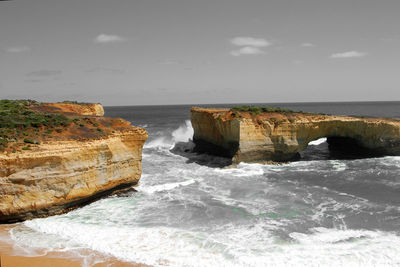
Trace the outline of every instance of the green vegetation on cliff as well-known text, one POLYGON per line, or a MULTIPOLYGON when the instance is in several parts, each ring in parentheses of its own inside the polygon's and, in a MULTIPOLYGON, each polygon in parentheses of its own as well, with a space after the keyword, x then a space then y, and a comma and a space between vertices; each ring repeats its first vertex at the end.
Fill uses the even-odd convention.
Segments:
POLYGON ((7 147, 9 142, 16 142, 20 139, 24 141, 24 143, 29 143, 34 144, 39 142, 24 137, 28 136, 37 137, 41 128, 67 127, 73 120, 62 114, 50 114, 38 112, 30 109, 31 107, 40 105, 41 104, 33 100, 0 100, 0 151, 7 147), (25 141, 30 140, 30 142, 25 141))
POLYGON ((68 104, 83 105, 92 105, 93 103, 84 102, 80 102, 76 101, 67 100, 66 101, 58 102, 59 103, 64 104, 68 104))
POLYGON ((278 107, 273 107, 265 106, 261 107, 255 106, 248 106, 244 105, 242 106, 236 106, 232 108, 231 109, 232 112, 249 112, 253 114, 269 113, 273 112, 286 113, 304 113, 301 111, 295 111, 278 107))
POLYGON ((62 114, 47 114, 35 111, 30 109, 29 107, 34 106, 41 105, 37 102, 32 100, 0 100, 0 128, 19 129, 26 129, 34 127, 39 128, 37 127, 46 126, 52 127, 61 126, 66 126, 73 121, 69 119, 64 115, 62 114))
MULTIPOLYGON (((45 104, 32 100, 0 100, 0 152, 8 148, 11 152, 18 148, 18 144, 22 144, 35 145, 39 144, 41 139, 50 137, 56 134, 63 134, 79 136, 100 136, 103 132, 96 129, 99 125, 95 118, 89 118, 81 116, 72 116, 57 112, 56 110, 46 109, 45 104), (78 127, 79 131, 73 130, 74 127, 78 127), (65 131, 69 128, 69 132, 65 131)), ((76 104, 71 101, 67 101, 71 104, 76 104)), ((80 105, 86 105, 82 103, 80 105)))

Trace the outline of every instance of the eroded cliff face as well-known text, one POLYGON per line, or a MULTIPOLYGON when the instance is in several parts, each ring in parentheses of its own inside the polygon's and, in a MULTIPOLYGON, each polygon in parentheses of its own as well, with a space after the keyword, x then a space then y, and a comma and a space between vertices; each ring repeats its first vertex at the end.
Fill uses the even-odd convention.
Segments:
POLYGON ((41 104, 34 108, 34 109, 50 113, 74 114, 78 115, 87 116, 103 116, 104 114, 104 109, 102 105, 100 104, 91 104, 87 103, 83 104, 61 103, 41 103, 41 104))
POLYGON ((61 213, 119 189, 125 188, 137 184, 141 176, 142 148, 148 136, 144 129, 132 126, 127 122, 120 119, 106 118, 90 118, 100 125, 93 129, 72 124, 56 136, 42 136, 40 144, 32 144, 28 150, 8 151, 0 152, 0 222, 10 222, 61 213))
POLYGON ((333 139, 342 137, 348 138, 361 147, 367 149, 372 153, 383 155, 400 155, 400 121, 393 119, 366 118, 299 113, 285 113, 271 112, 252 115, 248 112, 233 112, 227 109, 215 109, 191 108, 192 123, 194 130, 194 140, 197 146, 202 147, 212 153, 216 151, 224 151, 224 154, 232 158, 233 163, 244 162, 285 161, 291 159, 306 147, 309 142, 324 137, 333 139))

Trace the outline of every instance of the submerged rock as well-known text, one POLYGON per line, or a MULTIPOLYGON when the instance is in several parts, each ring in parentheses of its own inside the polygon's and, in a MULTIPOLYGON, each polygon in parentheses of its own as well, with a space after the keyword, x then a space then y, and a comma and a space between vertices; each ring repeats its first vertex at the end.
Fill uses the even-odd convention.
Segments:
POLYGON ((191 112, 191 120, 194 131, 193 141, 195 142, 197 151, 230 157, 233 163, 246 162, 286 161, 297 158, 299 152, 306 148, 309 142, 326 136, 331 148, 341 148, 355 150, 367 155, 400 155, 400 121, 395 119, 338 116, 286 111, 269 111, 265 112, 239 111, 232 109, 212 109, 192 107, 191 112))

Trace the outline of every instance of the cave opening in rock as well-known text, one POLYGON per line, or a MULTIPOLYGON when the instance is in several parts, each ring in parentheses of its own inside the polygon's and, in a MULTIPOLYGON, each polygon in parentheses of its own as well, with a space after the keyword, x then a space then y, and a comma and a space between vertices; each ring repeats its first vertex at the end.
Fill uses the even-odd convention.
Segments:
POLYGON ((355 138, 336 136, 328 136, 330 137, 325 137, 309 142, 308 146, 304 150, 300 152, 300 160, 313 160, 336 159, 357 159, 374 157, 378 157, 383 155, 378 151, 369 149, 361 145, 355 138))

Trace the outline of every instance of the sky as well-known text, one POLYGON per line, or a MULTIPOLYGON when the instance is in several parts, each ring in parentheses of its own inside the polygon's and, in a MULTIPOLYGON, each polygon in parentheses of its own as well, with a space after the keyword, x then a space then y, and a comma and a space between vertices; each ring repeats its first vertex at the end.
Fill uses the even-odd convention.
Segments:
POLYGON ((133 105, 288 102, 343 101, 400 101, 400 0, 170 0, 13 0, 0 2, 0 98, 19 99, 35 99, 41 101, 55 101, 72 100, 102 103, 106 105, 133 105))

